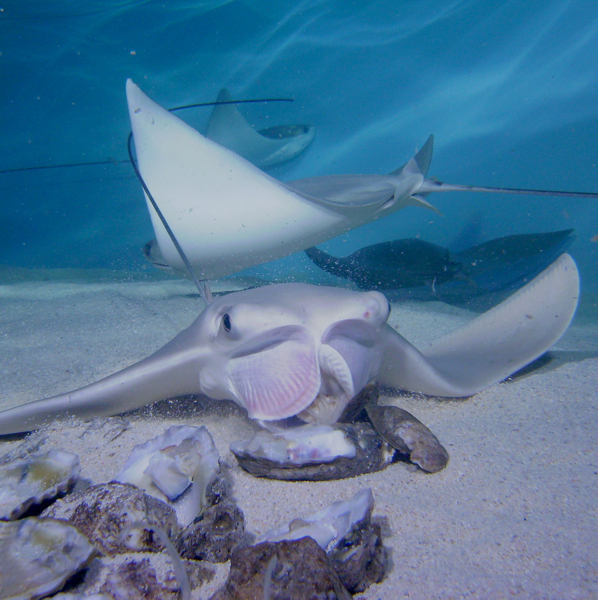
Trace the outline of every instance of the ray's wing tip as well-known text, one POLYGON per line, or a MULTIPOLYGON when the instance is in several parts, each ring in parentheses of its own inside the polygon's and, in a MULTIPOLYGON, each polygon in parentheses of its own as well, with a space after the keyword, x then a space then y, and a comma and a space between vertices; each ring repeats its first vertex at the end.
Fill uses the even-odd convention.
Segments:
POLYGON ((545 277, 554 277, 558 276, 562 285, 567 285, 571 291, 579 293, 579 272, 576 264, 571 255, 565 252, 559 256, 553 264, 549 266, 545 272, 545 277))
POLYGON ((127 78, 126 81, 126 85, 125 85, 127 97, 129 97, 141 91, 138 85, 133 82, 132 78, 127 78))
MULTIPOLYGON (((563 253, 551 264, 533 280, 512 296, 513 302, 517 298, 526 294, 527 292, 537 294, 539 289, 544 289, 554 292, 561 302, 571 305, 573 302, 576 306, 579 295, 579 274, 577 266, 573 258, 567 253, 563 253)), ((507 299, 503 304, 508 303, 510 299, 507 299)))
POLYGON ((574 313, 579 300, 580 290, 580 281, 579 272, 576 264, 571 255, 567 253, 563 253, 557 260, 558 267, 566 274, 562 277, 564 286, 565 284, 573 297, 574 295, 575 303, 573 310, 574 313))
MULTIPOLYGON (((563 253, 548 267, 531 282, 520 290, 521 294, 517 293, 513 296, 512 306, 517 305, 519 297, 523 303, 521 307, 532 298, 538 300, 545 297, 545 314, 552 314, 558 317, 558 325, 556 321, 551 325, 547 321, 547 326, 553 328, 555 338, 553 344, 561 337, 573 319, 578 305, 580 293, 580 286, 579 273, 575 261, 568 253, 563 253)), ((504 302, 509 304, 509 299, 504 302)))
POLYGON ((126 95, 129 112, 131 117, 135 114, 139 113, 142 105, 147 105, 151 101, 149 98, 131 78, 128 78, 126 82, 126 95))

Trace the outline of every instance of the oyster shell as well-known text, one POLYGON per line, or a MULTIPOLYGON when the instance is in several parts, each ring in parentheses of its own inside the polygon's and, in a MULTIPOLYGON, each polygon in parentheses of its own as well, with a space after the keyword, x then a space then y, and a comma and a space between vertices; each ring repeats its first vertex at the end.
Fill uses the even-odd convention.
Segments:
MULTIPOLYGON (((70 594, 63 593, 52 597, 53 600, 182 600, 189 598, 189 594, 185 595, 181 581, 172 557, 164 553, 131 553, 118 555, 111 557, 97 557, 78 581, 75 587, 70 589, 70 594)), ((193 598, 206 598, 201 588, 212 581, 216 573, 213 565, 196 561, 183 561, 177 560, 188 575, 189 587, 194 591, 193 598)))
POLYGON ((236 551, 232 556, 229 575, 225 585, 213 595, 209 600, 274 599, 294 600, 321 599, 350 600, 352 597, 343 585, 325 553, 312 538, 307 537, 297 540, 276 542, 278 543, 265 542, 236 551))
POLYGON ((429 473, 435 473, 445 468, 449 459, 448 453, 433 433, 422 423, 410 413, 396 406, 381 406, 367 405, 366 410, 368 415, 377 432, 390 444, 401 453, 408 456, 410 461, 416 464, 429 473))
POLYGON ((154 526, 161 527, 170 539, 175 539, 179 533, 179 527, 174 509, 168 505, 145 493, 132 485, 116 483, 95 485, 78 493, 71 494, 56 502, 42 513, 42 516, 63 519, 71 523, 89 539, 101 553, 110 555, 135 551, 161 551, 163 547, 153 532, 154 526), (135 536, 127 535, 134 526, 135 536), (145 527, 135 527, 142 522, 145 527))
POLYGON ((79 459, 77 455, 60 449, 54 449, 45 454, 10 461, 0 466, 0 520, 14 520, 19 518, 31 507, 56 498, 72 489, 78 479, 80 471, 79 459))
POLYGON ((231 449, 242 468, 255 476, 284 480, 301 480, 320 481, 346 478, 383 469, 392 461, 394 450, 366 423, 338 424, 331 426, 307 425, 274 433, 259 431, 252 439, 231 443, 231 449))
POLYGON ((371 523, 368 518, 357 524, 328 554, 330 561, 340 578, 343 584, 351 594, 360 593, 366 590, 371 584, 381 582, 384 577, 388 560, 387 552, 383 545, 381 528, 378 523, 371 523))
POLYGON ((124 466, 114 479, 116 482, 133 484, 153 496, 171 505, 176 511, 180 524, 186 526, 208 505, 207 496, 208 490, 219 473, 219 455, 212 438, 206 427, 170 426, 164 434, 135 447, 124 466))
POLYGON ((347 590, 352 593, 362 592, 373 583, 381 582, 384 576, 387 562, 387 553, 383 545, 380 525, 371 523, 371 517, 374 501, 371 489, 367 488, 357 493, 350 500, 336 502, 324 509, 308 517, 294 519, 284 526, 270 531, 262 536, 261 541, 297 540, 307 536, 312 537, 327 553, 329 559, 347 590))
POLYGON ((357 493, 349 501, 338 501, 319 511, 307 517, 294 519, 282 527, 268 531, 258 541, 266 541, 275 542, 283 540, 295 540, 307 536, 312 537, 324 550, 328 551, 332 549, 348 535, 352 529, 360 523, 369 521, 374 505, 374 501, 371 489, 367 488, 357 493))
POLYGON ((61 593, 52 597, 52 600, 113 600, 113 597, 105 594, 99 594, 71 593, 61 593))
POLYGON ((58 520, 31 517, 14 522, 0 522, 0 584, 1 596, 3 600, 17 599, 24 600, 40 598, 61 589, 68 578, 86 566, 93 557, 94 551, 93 547, 83 535, 79 533, 75 527, 58 520))
POLYGON ((236 442, 230 445, 235 451, 240 447, 246 452, 254 456, 261 456, 276 462, 298 465, 313 463, 329 462, 339 457, 353 458, 356 454, 356 447, 348 441, 346 435, 340 429, 325 425, 307 425, 274 433, 265 430, 257 432, 255 436, 247 442, 236 442))
POLYGON ((170 563, 160 555, 142 554, 135 554, 101 559, 94 570, 94 578, 93 587, 112 598, 120 600, 143 600, 147 599, 166 600, 178 600, 182 597, 180 584, 170 563))

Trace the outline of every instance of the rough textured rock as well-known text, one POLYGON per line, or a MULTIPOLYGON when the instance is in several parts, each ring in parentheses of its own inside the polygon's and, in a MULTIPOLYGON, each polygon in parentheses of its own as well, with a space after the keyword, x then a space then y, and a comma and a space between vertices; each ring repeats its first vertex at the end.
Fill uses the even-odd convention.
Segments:
POLYGON ((368 415, 377 432, 390 444, 400 452, 408 457, 410 461, 416 464, 426 471, 434 473, 444 469, 449 459, 448 453, 433 433, 415 417, 408 412, 396 406, 378 406, 370 405, 365 408, 368 415))
POLYGON ((266 598, 274 600, 348 600, 352 597, 341 582, 323 549, 310 536, 295 541, 267 542, 236 551, 231 560, 231 569, 227 583, 209 600, 252 600, 266 598))
POLYGON ((246 538, 245 529, 245 520, 242 511, 233 503, 229 501, 223 501, 204 510, 201 516, 183 530, 177 548, 182 557, 194 560, 204 560, 212 562, 224 562, 230 559, 234 550, 243 545, 246 538))
POLYGON ((174 539, 180 532, 174 509, 157 499, 128 484, 109 483, 94 486, 82 491, 68 496, 58 501, 41 514, 45 517, 52 517, 68 521, 87 537, 101 553, 109 555, 137 551, 161 551, 163 547, 150 526, 160 527, 170 539, 174 539), (133 543, 127 534, 132 527, 141 522, 147 523, 149 528, 135 527, 136 537, 133 543))
MULTIPOLYGON (((74 596, 74 600, 84 600, 101 596, 114 600, 138 600, 145 599, 174 600, 182 597, 181 590, 186 584, 181 579, 181 574, 173 563, 173 557, 165 553, 131 553, 96 558, 87 570, 84 577, 75 583, 69 591, 74 596)), ((176 559, 179 563, 178 568, 185 568, 190 589, 196 589, 213 580, 215 572, 213 565, 191 561, 180 561, 176 559)))
POLYGON ((380 525, 370 523, 369 516, 366 522, 355 528, 333 549, 328 553, 329 559, 347 590, 353 594, 365 591, 372 584, 381 582, 384 577, 388 560, 386 550, 383 545, 380 525))

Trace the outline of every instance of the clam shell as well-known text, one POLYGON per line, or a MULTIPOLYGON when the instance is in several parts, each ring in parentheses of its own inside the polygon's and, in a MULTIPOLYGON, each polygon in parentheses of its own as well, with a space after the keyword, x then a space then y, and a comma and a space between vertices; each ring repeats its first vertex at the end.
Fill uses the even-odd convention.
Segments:
POLYGON ((0 466, 0 520, 13 520, 17 519, 33 506, 56 498, 72 489, 78 479, 80 471, 79 459, 77 455, 60 449, 54 449, 45 454, 11 461, 0 466))
POLYGON ((132 484, 175 508, 180 524, 186 527, 208 504, 206 497, 209 488, 219 473, 219 455, 207 427, 171 426, 164 434, 135 447, 124 466, 114 479, 116 482, 132 484))
POLYGON ((434 473, 444 469, 449 459, 448 453, 433 433, 422 423, 410 413, 396 406, 378 406, 370 405, 365 408, 368 415, 377 432, 390 444, 400 452, 409 456, 410 461, 416 464, 427 472, 434 473))
POLYGON ((87 565, 94 555, 93 547, 84 536, 79 533, 75 527, 58 520, 33 517, 14 522, 0 522, 0 586, 2 600, 26 600, 43 597, 61 589, 67 579, 87 565))
POLYGON ((341 479, 384 469, 391 461, 394 455, 394 449, 376 433, 368 423, 355 424, 337 424, 333 426, 322 426, 308 425, 275 433, 260 431, 252 439, 231 444, 231 450, 243 469, 255 476, 283 480, 300 480, 319 481, 341 479))

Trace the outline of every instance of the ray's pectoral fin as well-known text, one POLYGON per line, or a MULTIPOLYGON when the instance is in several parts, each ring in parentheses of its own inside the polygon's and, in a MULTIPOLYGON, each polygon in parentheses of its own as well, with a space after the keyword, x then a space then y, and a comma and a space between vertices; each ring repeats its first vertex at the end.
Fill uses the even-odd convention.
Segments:
POLYGON ((160 400, 181 396, 201 393, 197 376, 203 359, 203 349, 195 343, 195 327, 191 326, 178 334, 174 339, 150 356, 135 364, 96 382, 79 389, 52 397, 35 401, 0 412, 0 435, 18 433, 35 429, 56 419, 100 417, 109 416, 139 408, 160 400))
POLYGON ((307 332, 294 335, 286 340, 282 340, 268 348, 231 358, 226 368, 226 372, 231 390, 237 402, 246 408, 250 418, 268 421, 284 419, 295 415, 311 404, 318 395, 321 384, 321 378, 315 343, 307 332))
POLYGON ((434 341, 420 352, 389 326, 387 331, 386 348, 379 374, 379 381, 384 385, 429 395, 459 397, 472 395, 508 377, 546 352, 563 334, 572 320, 577 305, 579 293, 579 275, 573 260, 568 254, 564 254, 528 284, 502 303, 454 331, 434 341))

